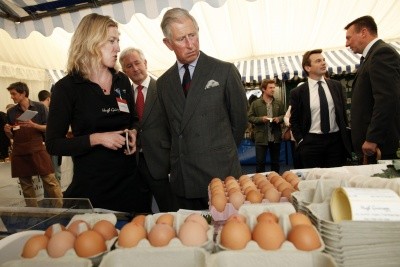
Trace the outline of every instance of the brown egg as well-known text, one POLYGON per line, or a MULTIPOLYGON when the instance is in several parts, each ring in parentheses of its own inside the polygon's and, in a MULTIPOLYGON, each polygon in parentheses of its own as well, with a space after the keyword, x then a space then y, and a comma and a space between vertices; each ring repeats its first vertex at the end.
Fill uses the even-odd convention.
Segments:
POLYGON ((93 227, 92 230, 93 230, 101 234, 105 240, 109 240, 119 235, 118 234, 116 227, 109 221, 105 220, 101 220, 97 222, 96 222, 93 227))
POLYGON ((263 221, 259 221, 255 226, 252 233, 252 239, 257 242, 257 243, 262 249, 269 250, 275 250, 279 249, 286 238, 282 228, 278 223, 270 223, 263 221))
POLYGON ((80 257, 84 257, 86 258, 93 257, 101 253, 106 252, 107 248, 105 240, 101 234, 93 230, 89 230, 82 233, 76 238, 74 246, 76 254, 80 257))
POLYGON ((146 238, 147 234, 146 230, 143 225, 140 224, 135 222, 131 222, 126 224, 121 228, 118 239, 118 246, 126 248, 136 247, 140 240, 141 240, 146 238))
POLYGON ((269 177, 269 179, 270 183, 274 184, 276 181, 282 179, 282 177, 278 175, 276 175, 269 177))
POLYGON ((248 193, 246 196, 246 200, 250 201, 252 203, 261 203, 263 198, 263 195, 259 192, 257 190, 253 190, 249 192, 248 193))
POLYGON ((185 222, 192 221, 196 222, 202 225, 205 230, 207 231, 209 228, 209 226, 207 220, 201 215, 197 213, 192 213, 186 217, 185 222))
POLYGON ((285 182, 286 182, 283 178, 279 177, 281 178, 275 180, 273 183, 274 187, 277 188, 279 187, 279 185, 285 182))
POLYGON ((45 235, 34 235, 28 239, 24 245, 21 256, 24 258, 33 258, 37 255, 40 250, 46 249, 49 240, 47 236, 45 235))
POLYGON ((240 189, 241 188, 231 188, 228 192, 228 199, 230 195, 231 196, 233 193, 238 192, 242 193, 240 189))
POLYGON ((293 187, 297 190, 299 189, 298 186, 298 185, 300 181, 299 179, 294 179, 290 182, 293 187))
POLYGON ((50 257, 54 258, 58 258, 64 256, 66 252, 74 247, 75 238, 74 234, 69 231, 62 231, 57 233, 56 233, 50 238, 48 243, 47 246, 47 252, 50 257))
POLYGON ((85 221, 81 220, 76 220, 72 222, 67 226, 67 230, 74 234, 76 236, 77 236, 84 231, 85 231, 90 229, 90 225, 85 221))
POLYGON ((234 214, 230 215, 226 221, 227 222, 232 220, 237 221, 242 223, 246 223, 247 220, 245 216, 241 214, 236 213, 238 214, 234 214))
POLYGON ((245 181, 250 180, 250 177, 246 175, 241 175, 243 176, 240 176, 238 180, 240 184, 241 185, 242 185, 242 181, 245 181))
POLYGON ((271 188, 275 188, 274 185, 269 182, 267 184, 263 185, 264 186, 260 189, 260 193, 265 194, 265 192, 271 188))
POLYGON ((271 178, 276 176, 280 177, 280 176, 277 172, 273 171, 271 172, 267 175, 267 179, 270 180, 271 180, 271 178))
POLYGON ((286 197, 290 202, 291 200, 291 194, 296 191, 294 188, 287 188, 283 190, 282 193, 282 197, 286 197))
POLYGON ((219 212, 223 212, 225 208, 227 203, 227 199, 226 199, 225 195, 221 194, 216 194, 211 197, 211 205, 219 212))
POLYGON ((298 212, 294 213, 289 214, 289 219, 291 223, 292 228, 293 227, 297 225, 304 224, 308 225, 312 225, 312 224, 310 220, 305 214, 298 212))
POLYGON ((58 223, 56 223, 52 225, 47 228, 44 234, 49 238, 51 238, 52 235, 56 233, 67 229, 66 228, 65 226, 58 223))
POLYGON ((251 240, 251 231, 248 225, 245 223, 234 220, 229 220, 231 221, 226 222, 221 231, 220 237, 220 241, 221 245, 229 249, 236 250, 244 249, 249 241, 251 240))
POLYGON ((218 194, 224 194, 225 196, 225 188, 221 186, 222 187, 215 187, 212 189, 211 190, 211 196, 218 194))
POLYGON ((234 176, 227 176, 224 181, 225 185, 230 182, 233 181, 233 182, 237 182, 234 176))
POLYGON ((267 180, 266 179, 261 181, 257 184, 257 188, 260 189, 264 186, 267 185, 272 184, 267 180))
POLYGON ((174 229, 174 228, 167 224, 155 224, 152 228, 148 234, 148 239, 151 245, 156 247, 160 247, 167 246, 171 240, 175 237, 176 237, 176 233, 174 229))
POLYGON ((300 250, 307 251, 315 250, 321 247, 321 244, 319 235, 315 228, 311 225, 307 225, 301 224, 303 225, 297 225, 293 227, 292 228, 289 232, 288 235, 288 241, 292 242, 295 247, 300 250))
POLYGON ((279 219, 276 214, 272 213, 273 212, 265 211, 267 212, 263 212, 257 216, 257 222, 261 222, 262 221, 272 223, 278 223, 279 219))
POLYGON ((261 182, 267 180, 266 176, 262 174, 258 173, 256 174, 251 178, 253 178, 253 182, 257 185, 261 182))
POLYGON ((140 225, 145 226, 145 222, 146 216, 141 214, 142 215, 138 215, 133 218, 131 222, 134 223, 136 223, 140 225))
POLYGON ((245 196, 239 191, 232 193, 229 197, 229 201, 233 206, 236 210, 239 210, 240 206, 241 207, 245 200, 245 196))
POLYGON ((172 228, 174 224, 174 215, 167 213, 160 215, 157 219, 155 223, 158 224, 167 224, 171 226, 172 228))
POLYGON ((281 175, 283 179, 284 178, 286 181, 287 179, 287 177, 291 174, 292 174, 294 173, 290 171, 286 171, 281 175))
POLYGON ((190 246, 200 246, 206 242, 207 240, 207 233, 205 228, 204 230, 204 226, 197 222, 193 221, 186 221, 181 225, 178 233, 178 237, 182 243, 183 245, 190 246))
POLYGON ((281 183, 280 183, 278 187, 277 186, 277 190, 280 192, 284 192, 282 191, 288 188, 292 188, 291 184, 285 181, 281 183))
POLYGON ((228 193, 229 191, 229 190, 237 188, 238 189, 240 189, 240 187, 239 183, 235 182, 237 181, 232 181, 232 179, 230 183, 228 182, 229 183, 225 184, 225 188, 228 193))
POLYGON ((269 189, 265 192, 264 197, 266 199, 270 202, 278 202, 280 201, 281 193, 274 188, 271 188, 269 189))

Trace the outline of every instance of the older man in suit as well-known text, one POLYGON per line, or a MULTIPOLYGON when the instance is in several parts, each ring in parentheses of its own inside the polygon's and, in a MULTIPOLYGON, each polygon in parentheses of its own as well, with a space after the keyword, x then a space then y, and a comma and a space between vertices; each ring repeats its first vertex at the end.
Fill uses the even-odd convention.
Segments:
POLYGON ((308 75, 307 81, 303 84, 290 92, 291 115, 290 120, 293 135, 297 143, 297 152, 303 168, 321 167, 322 168, 343 166, 346 161, 346 156, 351 153, 351 144, 346 132, 347 122, 345 107, 345 102, 344 90, 340 82, 328 79, 325 79, 326 65, 321 49, 314 49, 316 50, 307 51, 303 56, 302 64, 303 68, 308 75))
POLYGON ((167 122, 164 116, 157 96, 156 81, 147 74, 147 61, 142 51, 134 47, 123 50, 121 54, 119 60, 125 74, 132 80, 137 111, 139 119, 139 127, 137 144, 138 146, 138 174, 141 188, 140 192, 143 192, 143 205, 147 206, 148 211, 151 209, 151 194, 153 195, 161 212, 177 211, 177 204, 171 189, 169 181, 170 163, 169 159, 170 155, 170 135, 168 129, 167 122))
POLYGON ((185 9, 173 8, 166 12, 161 23, 161 27, 165 37, 163 41, 166 46, 176 54, 177 62, 157 80, 157 85, 160 101, 164 107, 169 123, 172 141, 171 154, 171 184, 174 192, 178 198, 179 207, 189 209, 208 209, 208 199, 207 186, 213 177, 224 179, 230 175, 238 178, 241 174, 241 168, 238 156, 237 146, 242 139, 247 125, 247 102, 244 89, 238 71, 233 64, 227 63, 208 56, 199 50, 198 26, 196 21, 185 9))
POLYGON ((362 158, 365 154, 369 159, 369 163, 376 163, 376 157, 377 147, 381 150, 382 159, 391 159, 396 158, 396 152, 399 146, 400 130, 400 56, 396 50, 388 44, 378 38, 377 26, 374 20, 371 16, 363 16, 351 22, 345 27, 346 33, 346 47, 349 47, 355 53, 362 54, 362 63, 358 69, 353 85, 352 92, 351 117, 352 139, 355 152, 362 158))

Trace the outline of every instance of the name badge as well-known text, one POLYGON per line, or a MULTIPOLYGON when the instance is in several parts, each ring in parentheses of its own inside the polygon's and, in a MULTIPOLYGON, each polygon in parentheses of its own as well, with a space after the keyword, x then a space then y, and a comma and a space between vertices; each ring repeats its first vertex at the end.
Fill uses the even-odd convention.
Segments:
POLYGON ((120 111, 123 112, 129 113, 129 109, 127 103, 128 102, 124 99, 120 98, 116 98, 118 106, 120 111))

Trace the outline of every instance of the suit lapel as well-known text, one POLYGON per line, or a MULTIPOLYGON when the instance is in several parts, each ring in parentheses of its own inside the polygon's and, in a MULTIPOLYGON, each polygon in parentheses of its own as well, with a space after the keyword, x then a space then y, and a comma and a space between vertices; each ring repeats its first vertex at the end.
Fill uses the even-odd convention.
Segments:
POLYGON ((151 112, 151 110, 157 98, 156 84, 154 80, 151 77, 147 93, 146 98, 143 116, 142 120, 142 124, 144 124, 148 117, 151 112))
POLYGON ((190 88, 187 96, 182 120, 181 125, 181 129, 183 130, 192 116, 198 105, 201 97, 205 91, 204 89, 206 84, 206 80, 209 75, 207 74, 211 71, 210 64, 207 63, 208 59, 205 55, 201 52, 200 56, 197 62, 196 67, 192 79, 190 88))

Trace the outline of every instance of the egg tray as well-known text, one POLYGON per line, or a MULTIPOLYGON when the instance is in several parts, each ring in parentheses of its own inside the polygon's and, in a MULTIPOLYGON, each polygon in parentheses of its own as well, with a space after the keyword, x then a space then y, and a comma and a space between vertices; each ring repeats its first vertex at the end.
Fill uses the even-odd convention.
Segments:
MULTIPOLYGON (((138 248, 156 249, 171 248, 187 248, 188 246, 183 245, 181 241, 180 241, 178 237, 174 237, 169 243, 168 245, 160 248, 157 248, 151 245, 148 239, 143 239, 139 241, 136 247, 130 248, 123 248, 119 247, 117 242, 115 246, 118 249, 123 249, 134 250, 138 248)), ((214 244, 213 240, 214 232, 214 226, 210 225, 207 231, 207 241, 199 247, 206 250, 210 252, 214 250, 214 244)), ((177 235, 178 234, 180 227, 184 222, 186 218, 190 214, 182 214, 178 212, 166 212, 174 216, 174 220, 173 227, 177 235)), ((157 219, 161 216, 167 213, 158 213, 153 215, 147 215, 145 219, 145 228, 147 233, 149 233, 151 229, 156 223, 157 219)))
MULTIPOLYGON (((98 266, 100 263, 104 255, 110 251, 116 241, 117 237, 110 240, 106 241, 107 251, 89 258, 82 258, 77 255, 74 249, 70 249, 66 251, 64 256, 59 258, 54 258, 50 257, 45 249, 41 250, 36 257, 29 259, 25 259, 20 256, 25 243, 31 236, 39 234, 44 234, 45 231, 37 230, 29 230, 14 234, 1 240, 0 241, 0 249, 6 251, 9 249, 13 250, 14 259, 6 262, 0 266, 19 266, 27 264, 27 266, 39 267, 46 266, 71 266, 72 262, 74 266, 81 267, 85 267, 98 266), (18 240, 17 246, 11 245, 13 240, 15 240, 19 236, 23 237, 18 240)), ((97 222, 101 220, 107 220, 115 225, 117 220, 115 214, 104 214, 89 213, 83 214, 74 215, 66 227, 67 227, 77 220, 82 220, 87 222, 92 227, 97 222)))
MULTIPOLYGON (((239 210, 238 214, 244 215, 246 218, 246 222, 252 231, 257 222, 257 216, 264 212, 268 211, 273 213, 278 216, 280 224, 284 232, 286 239, 288 234, 291 229, 291 224, 289 218, 289 214, 296 212, 292 204, 288 203, 272 203, 267 205, 257 204, 242 205, 242 206, 239 210)), ((267 251, 259 247, 259 245, 254 240, 250 240, 242 251, 267 251)), ((275 251, 301 251, 296 248, 289 240, 285 240, 282 245, 280 249, 275 251)), ((220 242, 222 228, 218 233, 216 239, 216 251, 226 251, 231 250, 223 246, 220 242)), ((312 251, 317 251, 321 252, 325 249, 325 245, 323 240, 317 229, 313 226, 318 234, 319 239, 321 246, 317 249, 312 251)))

